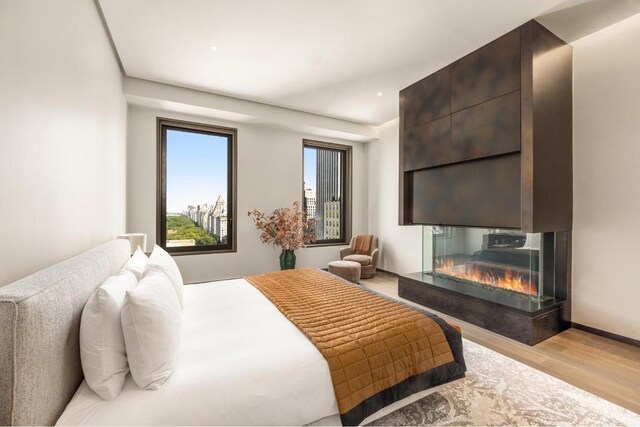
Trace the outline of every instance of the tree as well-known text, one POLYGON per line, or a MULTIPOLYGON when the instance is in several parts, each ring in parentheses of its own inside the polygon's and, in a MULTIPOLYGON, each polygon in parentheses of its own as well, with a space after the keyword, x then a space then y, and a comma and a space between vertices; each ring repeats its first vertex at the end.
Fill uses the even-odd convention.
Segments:
POLYGON ((204 246, 217 245, 219 240, 213 235, 197 225, 196 223, 186 216, 182 215, 177 216, 167 216, 166 224, 167 232, 167 240, 185 240, 194 239, 196 246, 204 246))

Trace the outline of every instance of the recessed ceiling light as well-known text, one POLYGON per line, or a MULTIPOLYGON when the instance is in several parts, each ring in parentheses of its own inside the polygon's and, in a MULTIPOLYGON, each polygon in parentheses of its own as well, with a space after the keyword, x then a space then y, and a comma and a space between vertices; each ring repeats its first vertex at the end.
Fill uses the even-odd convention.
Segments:
POLYGON ((382 92, 378 92, 377 95, 378 97, 379 95, 379 97, 383 95, 383 93, 382 92))
POLYGON ((218 50, 216 46, 213 45, 210 47, 212 52, 213 50, 214 52, 218 50))

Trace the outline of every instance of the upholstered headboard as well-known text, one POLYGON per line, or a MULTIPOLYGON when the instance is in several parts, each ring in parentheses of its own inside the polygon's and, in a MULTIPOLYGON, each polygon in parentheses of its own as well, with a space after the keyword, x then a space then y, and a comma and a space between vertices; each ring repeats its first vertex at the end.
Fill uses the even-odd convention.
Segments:
POLYGON ((130 246, 127 240, 113 240, 94 249, 8 285, 0 288, 0 425, 52 425, 56 422, 83 379, 79 349, 79 330, 81 314, 86 302, 97 286, 124 265, 130 256, 130 246))

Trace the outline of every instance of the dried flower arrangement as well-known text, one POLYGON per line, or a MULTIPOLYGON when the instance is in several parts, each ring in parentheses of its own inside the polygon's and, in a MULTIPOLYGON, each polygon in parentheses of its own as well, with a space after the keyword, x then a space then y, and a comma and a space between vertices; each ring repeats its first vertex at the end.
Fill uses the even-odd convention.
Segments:
POLYGON ((305 218, 305 214, 300 208, 300 202, 294 202, 293 207, 281 208, 275 210, 268 216, 258 210, 249 211, 248 215, 252 217, 257 228, 260 232, 260 239, 263 243, 272 245, 281 248, 280 263, 281 269, 290 269, 295 268, 295 256, 294 251, 298 249, 303 248, 315 241, 317 237, 316 232, 316 220, 312 218, 305 218))

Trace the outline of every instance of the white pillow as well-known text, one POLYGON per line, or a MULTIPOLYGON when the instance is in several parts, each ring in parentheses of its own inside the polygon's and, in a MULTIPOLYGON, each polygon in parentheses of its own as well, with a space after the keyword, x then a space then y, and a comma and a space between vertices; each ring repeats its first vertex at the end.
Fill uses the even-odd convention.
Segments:
POLYGON ((133 289, 137 284, 137 278, 129 271, 122 271, 117 275, 109 278, 97 288, 86 304, 82 314, 80 328, 80 351, 82 367, 88 386, 103 399, 110 400, 116 397, 122 390, 126 376, 129 371, 121 322, 121 310, 127 290, 133 289))
POLYGON ((145 389, 159 389, 171 374, 175 368, 178 349, 181 320, 181 310, 177 296, 167 276, 159 272, 150 272, 145 275, 137 287, 127 291, 121 314, 121 318, 129 366, 133 379, 138 386, 145 389))
POLYGON ((146 265, 144 276, 145 276, 150 272, 159 271, 166 275, 174 288, 179 301, 180 307, 183 308, 183 279, 177 265, 169 253, 157 245, 154 245, 153 251, 146 265))
POLYGON ((146 267, 149 258, 147 256, 139 246, 133 255, 125 265, 122 270, 129 271, 133 273, 139 281, 141 279, 146 267))

